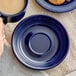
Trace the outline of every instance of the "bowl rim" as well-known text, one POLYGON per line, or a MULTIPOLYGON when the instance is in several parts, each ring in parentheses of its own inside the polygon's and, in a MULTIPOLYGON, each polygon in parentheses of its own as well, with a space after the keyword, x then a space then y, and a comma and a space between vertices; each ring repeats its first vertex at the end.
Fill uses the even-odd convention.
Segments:
MULTIPOLYGON (((35 0, 38 5, 39 5, 44 9, 50 12, 57 13, 66 13, 71 11, 75 9, 76 9, 76 2, 76 1, 75 1, 73 1, 72 8, 67 10, 61 10, 63 11, 57 10, 59 8, 55 9, 54 8, 52 9, 53 8, 49 9, 43 5, 41 4, 40 4, 39 0, 35 0), (75 4, 74 6, 74 5, 74 2, 75 2, 75 4)), ((60 6, 55 6, 51 4, 49 5, 56 8, 57 7, 61 8, 60 7, 60 6)), ((65 5, 62 6, 63 8, 64 6, 65 5)), ((65 8, 66 8, 66 7, 65 6, 65 8)))

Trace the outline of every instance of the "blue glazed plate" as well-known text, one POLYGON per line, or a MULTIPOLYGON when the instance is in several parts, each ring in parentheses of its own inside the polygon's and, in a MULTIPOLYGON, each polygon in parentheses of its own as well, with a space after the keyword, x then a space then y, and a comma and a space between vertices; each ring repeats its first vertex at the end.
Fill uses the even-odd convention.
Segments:
POLYGON ((33 69, 39 70, 43 70, 55 67, 56 66, 62 62, 67 54, 69 46, 69 41, 67 33, 65 29, 60 22, 59 22, 55 19, 51 17, 44 15, 35 15, 28 17, 21 21, 15 29, 12 36, 12 47, 15 54, 19 61, 25 65, 26 66, 33 69))
POLYGON ((76 8, 76 0, 66 0, 64 4, 57 6, 52 4, 47 1, 49 0, 36 0, 36 1, 40 6, 49 11, 54 12, 61 13, 68 12, 76 8))

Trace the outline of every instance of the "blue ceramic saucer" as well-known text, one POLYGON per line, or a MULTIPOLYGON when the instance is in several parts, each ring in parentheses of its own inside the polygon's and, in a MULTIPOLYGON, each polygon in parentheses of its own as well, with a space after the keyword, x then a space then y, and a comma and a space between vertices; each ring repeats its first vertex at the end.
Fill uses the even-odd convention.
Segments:
POLYGON ((61 13, 68 12, 76 8, 76 0, 66 0, 64 4, 57 6, 52 4, 47 1, 49 0, 36 0, 36 1, 40 6, 49 11, 54 12, 61 13))
POLYGON ((12 36, 12 47, 15 54, 19 61, 25 65, 26 66, 30 68, 39 70, 43 70, 55 67, 56 66, 62 62, 67 54, 69 46, 69 41, 68 36, 66 31, 60 22, 59 22, 55 19, 51 17, 44 15, 35 15, 28 17, 21 21, 15 29, 12 36))

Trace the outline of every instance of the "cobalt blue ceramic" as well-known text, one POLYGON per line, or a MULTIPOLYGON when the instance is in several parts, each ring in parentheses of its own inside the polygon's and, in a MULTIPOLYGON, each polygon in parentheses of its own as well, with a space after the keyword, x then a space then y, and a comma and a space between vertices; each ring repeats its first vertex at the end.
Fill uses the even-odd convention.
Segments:
POLYGON ((13 50, 15 54, 19 61, 25 65, 26 66, 33 69, 39 70, 43 70, 55 67, 56 66, 62 62, 66 56, 68 51, 69 45, 69 40, 68 35, 65 29, 60 22, 59 22, 55 19, 46 15, 34 15, 29 17, 28 17, 23 20, 18 24, 13 33, 12 38, 12 42, 11 42, 13 50))
POLYGON ((23 18, 25 14, 27 5, 28 4, 28 0, 25 0, 25 6, 24 7, 19 13, 12 15, 7 14, 3 13, 0 11, 0 17, 2 17, 4 22, 4 23, 11 22, 16 22, 23 18))
POLYGON ((76 0, 66 0, 64 1, 66 2, 61 5, 57 6, 52 4, 47 1, 49 0, 36 0, 36 1, 40 6, 49 11, 54 12, 61 13, 68 12, 76 8, 76 0))

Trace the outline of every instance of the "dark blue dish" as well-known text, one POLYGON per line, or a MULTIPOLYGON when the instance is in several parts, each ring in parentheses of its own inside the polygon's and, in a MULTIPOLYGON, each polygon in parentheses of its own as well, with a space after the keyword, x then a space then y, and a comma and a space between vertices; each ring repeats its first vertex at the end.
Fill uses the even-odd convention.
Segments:
POLYGON ((55 19, 51 17, 44 15, 36 15, 28 17, 27 18, 21 21, 15 29, 12 36, 12 47, 15 54, 19 61, 25 65, 26 66, 33 69, 39 70, 43 70, 55 67, 56 66, 62 62, 66 56, 68 51, 69 45, 69 39, 67 33, 65 29, 60 22, 59 22, 55 19))
POLYGON ((13 15, 6 14, 0 11, 0 17, 2 17, 5 24, 9 22, 16 22, 23 18, 25 14, 27 5, 28 4, 28 0, 25 0, 25 5, 23 9, 18 13, 13 15))
POLYGON ((64 4, 57 6, 52 4, 47 1, 49 0, 36 0, 37 3, 42 7, 47 10, 52 12, 63 13, 71 11, 76 8, 76 0, 66 0, 64 4))

